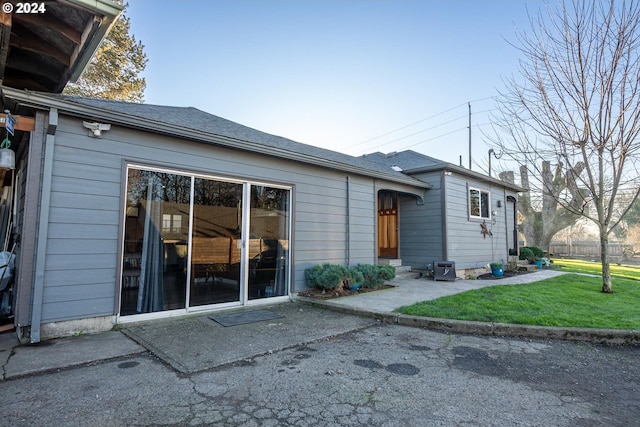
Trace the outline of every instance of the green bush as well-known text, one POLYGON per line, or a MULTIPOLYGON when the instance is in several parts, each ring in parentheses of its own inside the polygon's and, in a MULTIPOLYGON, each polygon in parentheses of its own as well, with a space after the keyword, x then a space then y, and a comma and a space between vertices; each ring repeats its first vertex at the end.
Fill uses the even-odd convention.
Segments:
POLYGON ((352 286, 356 284, 358 284, 362 285, 364 281, 364 276, 360 271, 355 268, 352 268, 348 270, 348 276, 345 283, 345 286, 352 286))
POLYGON ((359 264, 354 268, 363 275, 363 279, 362 286, 366 288, 376 288, 383 284, 387 280, 392 280, 395 276, 395 267, 387 265, 381 266, 382 265, 359 264))
POLYGON ((334 264, 324 263, 325 264, 320 264, 305 270, 305 278, 308 286, 321 289, 335 289, 340 287, 348 273, 348 269, 343 266, 334 264))
POLYGON ((535 257, 533 252, 530 248, 526 247, 521 247, 520 250, 519 260, 530 260, 534 258, 535 257))
POLYGON ((335 289, 351 286, 355 284, 364 282, 364 277, 362 273, 355 268, 350 269, 344 266, 335 264, 325 263, 312 267, 305 270, 305 277, 307 286, 322 289, 335 289))
POLYGON ((524 250, 525 248, 531 250, 533 254, 533 257, 537 258, 541 258, 545 256, 545 251, 544 251, 540 248, 536 246, 526 246, 521 248, 521 253, 523 248, 524 250))
POLYGON ((396 270, 394 266, 388 265, 379 265, 381 266, 377 266, 379 270, 380 277, 385 281, 394 279, 396 274, 396 270))

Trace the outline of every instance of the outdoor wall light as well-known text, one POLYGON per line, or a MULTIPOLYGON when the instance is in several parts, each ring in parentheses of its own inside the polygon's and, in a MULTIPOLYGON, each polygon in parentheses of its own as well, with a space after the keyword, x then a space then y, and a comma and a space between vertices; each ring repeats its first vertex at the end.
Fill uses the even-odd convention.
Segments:
POLYGON ((6 169, 11 170, 15 169, 15 152, 8 148, 2 148, 0 151, 0 169, 6 169))
POLYGON ((94 122, 91 122, 83 121, 83 126, 91 131, 91 136, 98 138, 102 137, 102 131, 109 131, 111 126, 110 124, 106 124, 94 122))

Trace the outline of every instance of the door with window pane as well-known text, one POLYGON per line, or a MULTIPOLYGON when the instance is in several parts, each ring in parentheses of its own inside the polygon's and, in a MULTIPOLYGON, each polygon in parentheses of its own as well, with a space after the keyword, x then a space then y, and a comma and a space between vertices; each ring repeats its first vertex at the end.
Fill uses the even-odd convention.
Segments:
POLYGON ((384 258, 398 258, 398 211, 397 192, 380 191, 378 197, 378 256, 384 258))
POLYGON ((218 303, 239 301, 241 288, 242 234, 242 209, 243 185, 241 184, 202 178, 195 178, 194 184, 193 223, 191 260, 190 306, 198 306, 218 303))

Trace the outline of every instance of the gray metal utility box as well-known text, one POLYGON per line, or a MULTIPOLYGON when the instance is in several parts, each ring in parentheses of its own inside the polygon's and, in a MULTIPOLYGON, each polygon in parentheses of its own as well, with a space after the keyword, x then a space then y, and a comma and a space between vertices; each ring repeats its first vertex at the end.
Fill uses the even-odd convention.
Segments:
POLYGON ((455 281, 456 279, 455 262, 449 261, 434 262, 434 280, 439 281, 437 280, 446 281, 455 281))

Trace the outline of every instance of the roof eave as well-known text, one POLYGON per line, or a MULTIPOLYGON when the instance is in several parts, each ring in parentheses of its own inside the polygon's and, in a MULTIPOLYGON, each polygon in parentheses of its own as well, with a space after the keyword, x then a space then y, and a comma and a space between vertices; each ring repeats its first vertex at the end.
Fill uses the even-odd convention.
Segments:
POLYGON ((91 31, 88 27, 83 35, 91 38, 83 44, 82 48, 77 54, 77 58, 74 62, 73 66, 69 71, 69 81, 76 82, 84 70, 87 66, 105 37, 120 16, 124 9, 124 5, 120 5, 109 0, 65 0, 67 2, 96 14, 96 18, 98 27, 95 31, 91 31))
POLYGON ((529 190, 517 185, 494 178, 485 175, 450 163, 444 163, 441 165, 437 165, 426 167, 422 167, 405 170, 403 172, 409 175, 414 175, 420 173, 424 173, 444 170, 459 173, 459 174, 485 182, 502 186, 516 192, 525 192, 529 190))
POLYGON ((383 173, 373 170, 328 159, 288 151, 283 149, 201 131, 193 129, 121 113, 50 97, 39 93, 2 87, 2 91, 4 96, 18 101, 22 106, 39 109, 56 108, 70 115, 93 120, 98 119, 136 129, 150 131, 160 134, 173 136, 180 135, 186 139, 213 144, 229 148, 261 154, 333 169, 341 171, 414 186, 419 188, 428 189, 433 186, 416 178, 383 173))

